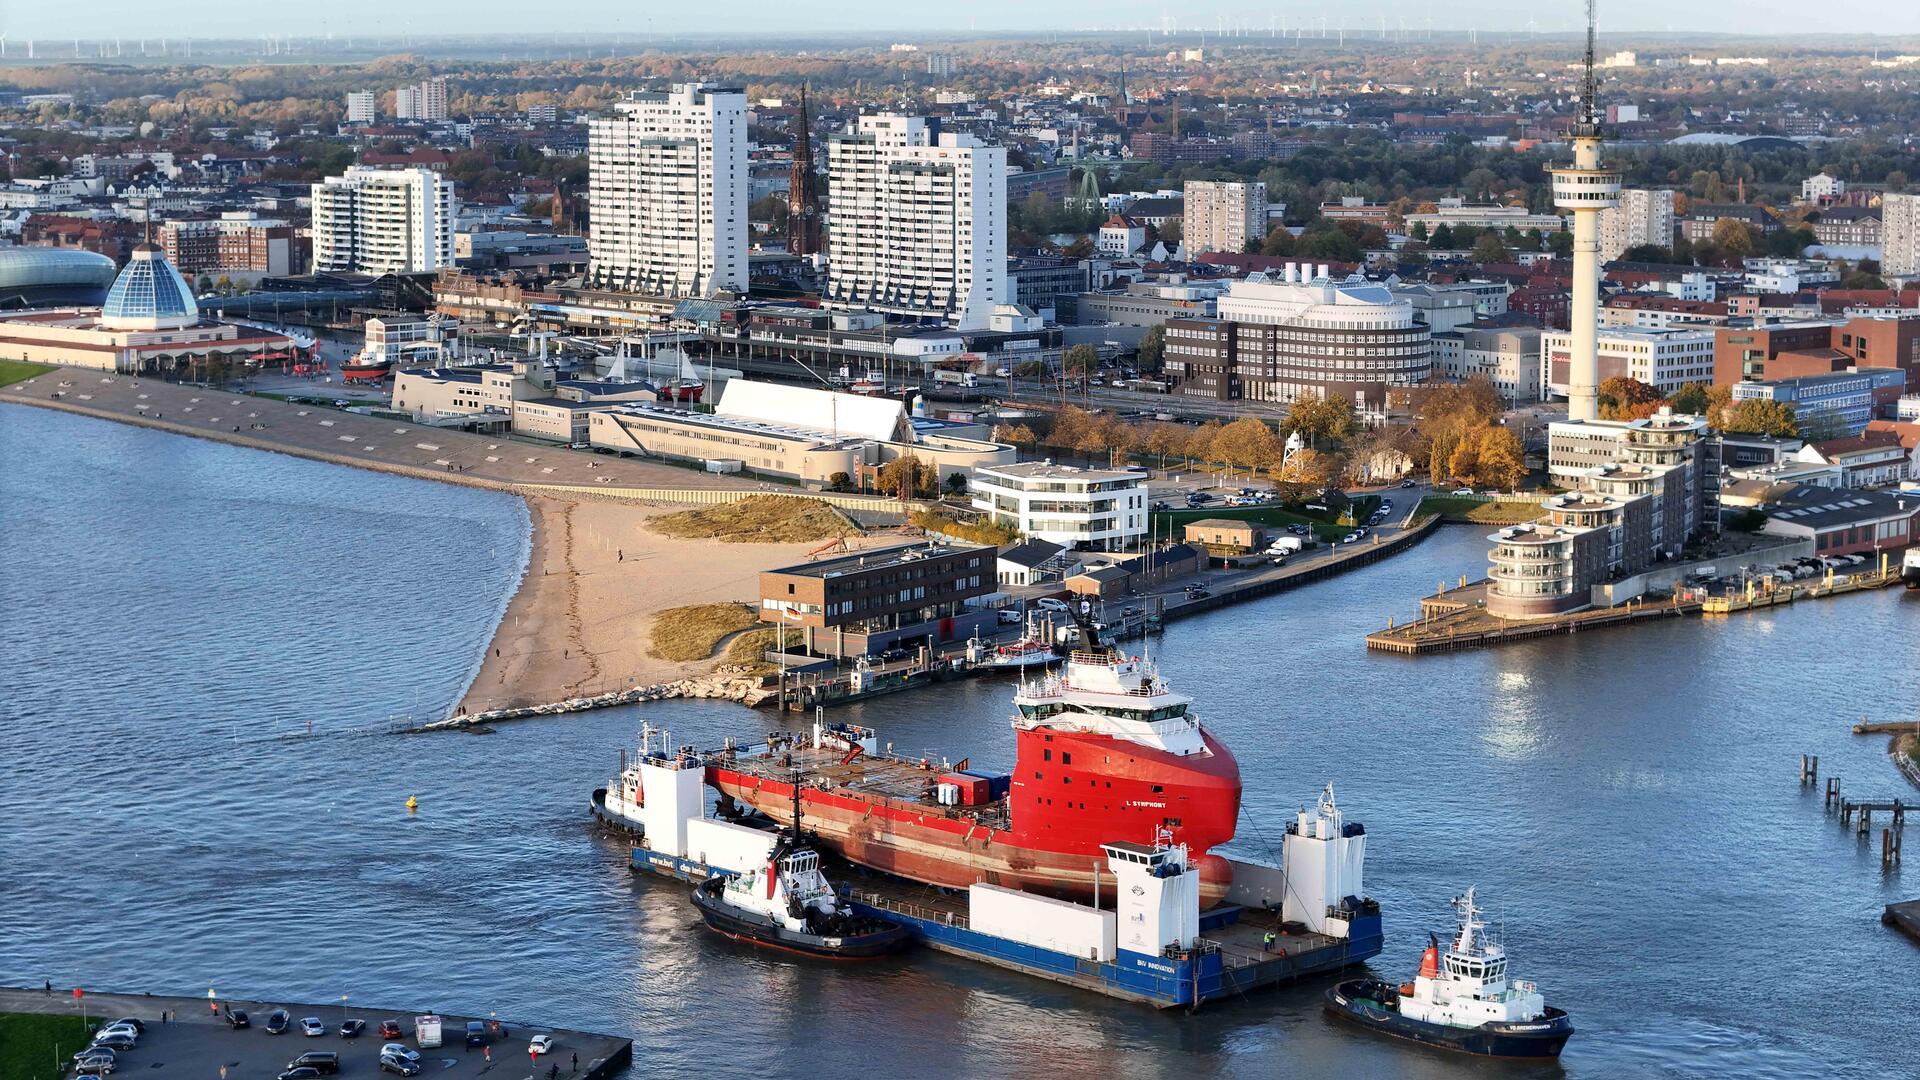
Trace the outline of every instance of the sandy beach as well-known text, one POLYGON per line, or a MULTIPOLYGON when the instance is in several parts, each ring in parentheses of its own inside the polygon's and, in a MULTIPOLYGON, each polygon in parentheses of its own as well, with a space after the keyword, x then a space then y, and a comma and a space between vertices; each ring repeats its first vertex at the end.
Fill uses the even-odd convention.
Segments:
POLYGON ((547 703, 575 696, 705 674, 715 661, 670 662, 650 657, 646 651, 652 621, 657 612, 686 605, 724 601, 757 602, 759 571, 802 559, 813 544, 730 544, 665 537, 646 529, 648 519, 686 507, 587 499, 575 500, 536 496, 527 498, 533 521, 533 540, 528 569, 489 647, 480 672, 461 704, 467 712, 547 703))

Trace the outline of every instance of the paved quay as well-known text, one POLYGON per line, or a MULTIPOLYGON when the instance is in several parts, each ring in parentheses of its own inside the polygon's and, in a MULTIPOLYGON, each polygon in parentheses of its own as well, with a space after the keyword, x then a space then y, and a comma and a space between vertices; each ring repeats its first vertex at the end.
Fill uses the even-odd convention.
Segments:
MULTIPOLYGON (((218 1000, 219 1007, 248 1012, 252 1027, 233 1030, 206 998, 86 992, 83 999, 74 999, 70 988, 55 987, 50 995, 42 988, 0 988, 0 1012, 80 1015, 83 1007, 87 1016, 99 1022, 134 1016, 147 1026, 134 1049, 119 1053, 119 1076, 188 1077, 200 1080, 274 1080, 293 1058, 314 1050, 340 1053, 342 1077, 377 1078, 381 1041, 376 1032, 380 1020, 397 1019, 406 1034, 400 1041, 413 1048, 413 1017, 426 1011, 366 1007, 351 1001, 308 1006, 282 1001, 218 1000), (295 1026, 283 1035, 268 1035, 263 1025, 274 1009, 286 1009, 295 1026), (367 1020, 369 1031, 355 1039, 343 1039, 337 1034, 344 1016, 367 1020), (325 1036, 305 1037, 298 1030, 300 1018, 317 1017, 328 1027, 325 1036), (163 1011, 174 1018, 163 1024, 163 1011)), ((465 1046, 465 1023, 492 1018, 442 1013, 444 1046, 421 1051, 422 1078, 485 1078, 489 1080, 600 1080, 622 1074, 631 1063, 632 1045, 629 1039, 501 1018, 507 1032, 484 1047, 465 1046), (528 1041, 537 1033, 554 1036, 554 1050, 535 1061, 528 1053, 528 1041)))
POLYGON ((291 403, 69 366, 0 388, 0 402, 17 402, 312 459, 440 481, 515 491, 526 485, 579 485, 615 488, 668 488, 724 491, 770 489, 768 485, 654 463, 350 413, 330 407, 291 403))

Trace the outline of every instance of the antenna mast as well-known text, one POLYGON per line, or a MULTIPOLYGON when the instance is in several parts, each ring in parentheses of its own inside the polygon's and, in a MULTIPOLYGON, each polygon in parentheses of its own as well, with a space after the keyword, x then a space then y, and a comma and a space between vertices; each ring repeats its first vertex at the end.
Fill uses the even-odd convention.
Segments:
POLYGON ((1575 136, 1591 138, 1599 135, 1599 122, 1597 108, 1597 86, 1595 49, 1597 0, 1586 0, 1587 23, 1583 81, 1581 91, 1580 114, 1574 130, 1575 136))

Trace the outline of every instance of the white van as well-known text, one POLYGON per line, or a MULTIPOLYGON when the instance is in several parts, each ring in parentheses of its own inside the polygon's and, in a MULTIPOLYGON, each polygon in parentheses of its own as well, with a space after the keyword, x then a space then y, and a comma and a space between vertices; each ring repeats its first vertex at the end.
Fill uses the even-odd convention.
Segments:
POLYGON ((1304 542, 1299 536, 1286 536, 1276 539, 1267 549, 1267 554, 1274 555, 1283 555, 1295 553, 1304 549, 1304 542))
POLYGON ((1052 597, 1045 597, 1034 600, 1034 606, 1041 610, 1060 613, 1067 613, 1071 610, 1067 602, 1052 597))

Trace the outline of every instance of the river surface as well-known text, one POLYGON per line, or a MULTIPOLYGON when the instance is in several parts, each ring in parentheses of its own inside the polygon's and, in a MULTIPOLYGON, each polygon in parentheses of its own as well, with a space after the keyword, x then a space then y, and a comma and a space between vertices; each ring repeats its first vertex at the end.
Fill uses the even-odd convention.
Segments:
MULTIPOLYGON (((1513 1069, 1385 1042, 1328 1022, 1317 1008, 1324 981, 1169 1015, 932 953, 856 970, 779 959, 704 934, 679 885, 628 874, 622 849, 589 829, 584 808, 644 719, 702 746, 764 730, 774 718, 722 703, 670 702, 503 726, 493 735, 387 736, 392 716, 435 713, 459 697, 526 558, 526 511, 509 496, 369 473, 16 406, 0 406, 0 982, 326 1002, 347 994, 373 1017, 423 1007, 533 1019, 632 1036, 641 1068, 746 1076, 1494 1076, 1913 1076, 1920 949, 1877 923, 1882 904, 1920 895, 1920 880, 1880 870, 1876 851, 1821 815, 1820 795, 1795 779, 1803 750, 1855 795, 1914 796, 1885 761, 1885 738, 1849 736, 1848 723, 1920 712, 1920 599, 1892 590, 1711 622, 1698 619, 1420 660, 1368 654, 1360 639, 1444 578, 1478 570, 1485 545, 1478 529, 1448 528, 1401 556, 1336 579, 1176 624, 1154 648, 1164 671, 1239 756, 1247 791, 1239 847, 1272 854, 1287 814, 1332 780, 1347 815, 1368 825, 1367 890, 1383 904, 1389 944, 1372 969, 1394 979, 1410 976, 1428 931, 1449 932, 1448 898, 1472 885, 1509 942, 1515 971, 1573 1013, 1578 1031, 1559 1065, 1513 1069)), ((1009 764, 1008 684, 981 680, 892 697, 846 712, 896 745, 1009 764)))

